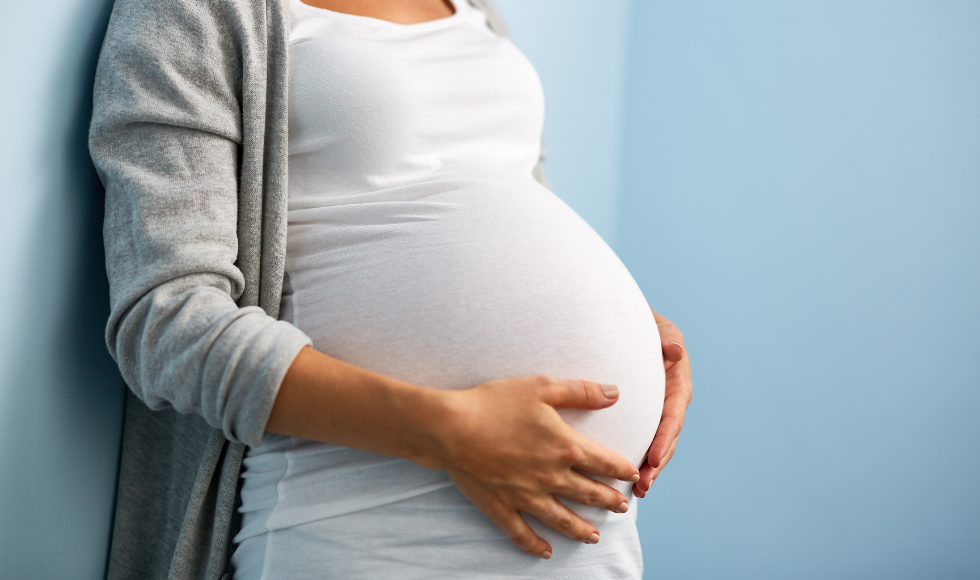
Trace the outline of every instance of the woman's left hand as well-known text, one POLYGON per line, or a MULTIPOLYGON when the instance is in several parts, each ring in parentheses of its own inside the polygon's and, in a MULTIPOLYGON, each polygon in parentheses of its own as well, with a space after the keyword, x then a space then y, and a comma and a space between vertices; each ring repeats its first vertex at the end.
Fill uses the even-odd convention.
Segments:
POLYGON ((674 454, 680 432, 682 428, 687 406, 692 401, 693 391, 689 357, 685 347, 683 335, 677 327, 666 318, 651 310, 657 323, 661 339, 666 378, 663 410, 659 426, 648 452, 645 463, 640 467, 640 479, 633 487, 633 494, 643 499, 655 480, 674 454))

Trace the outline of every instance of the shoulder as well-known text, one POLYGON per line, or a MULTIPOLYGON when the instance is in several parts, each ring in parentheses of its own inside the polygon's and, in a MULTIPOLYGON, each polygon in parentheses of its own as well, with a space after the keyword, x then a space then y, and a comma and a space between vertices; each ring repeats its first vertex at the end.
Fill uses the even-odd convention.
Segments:
POLYGON ((263 45, 269 36, 268 27, 285 18, 282 0, 138 0, 115 0, 103 48, 127 53, 136 52, 146 57, 168 58, 181 61, 213 61, 218 57, 229 57, 246 53, 251 45, 263 45))
MULTIPOLYGON (((115 0, 106 37, 106 44, 122 44, 154 48, 160 52, 177 52, 194 48, 198 49, 219 47, 241 36, 260 32, 265 23, 254 0, 115 0), (174 44, 162 44, 164 40, 174 44)), ((188 57, 193 57, 194 53, 183 53, 188 57)))
POLYGON ((230 122, 236 117, 242 86, 243 71, 250 66, 246 59, 259 60, 267 58, 270 20, 283 10, 266 10, 266 2, 259 0, 116 0, 100 55, 96 80, 96 117, 105 108, 143 109, 148 113, 170 114, 175 117, 188 117, 188 124, 218 110, 228 110, 230 122))

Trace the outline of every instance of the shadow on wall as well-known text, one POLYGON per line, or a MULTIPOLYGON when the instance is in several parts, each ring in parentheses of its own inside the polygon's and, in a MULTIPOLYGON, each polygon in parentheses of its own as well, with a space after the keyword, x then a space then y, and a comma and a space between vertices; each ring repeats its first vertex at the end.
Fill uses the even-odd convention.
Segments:
POLYGON ((102 239, 103 191, 88 154, 87 135, 92 107, 92 87, 96 62, 112 4, 104 0, 97 6, 80 2, 55 18, 71 32, 47 61, 32 62, 24 81, 26 93, 41 86, 42 102, 28 103, 26 114, 35 116, 19 126, 39 129, 37 135, 15 135, 27 147, 37 144, 28 164, 13 168, 19 195, 33 195, 30 212, 24 212, 30 226, 20 225, 18 271, 5 273, 8 282, 22 286, 11 290, 14 326, 3 332, 13 337, 3 356, 5 391, 0 407, 0 512, 4 523, 0 529, 0 561, 10 578, 96 578, 104 575, 118 456, 124 384, 106 349, 103 336, 109 305, 102 239))

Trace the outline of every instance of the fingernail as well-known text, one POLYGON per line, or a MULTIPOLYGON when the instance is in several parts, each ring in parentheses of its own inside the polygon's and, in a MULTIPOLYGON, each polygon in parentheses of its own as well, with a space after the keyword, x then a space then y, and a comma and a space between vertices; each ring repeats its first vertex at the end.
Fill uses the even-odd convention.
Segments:
POLYGON ((606 384, 602 384, 601 387, 604 394, 607 398, 614 398, 618 396, 619 392, 617 385, 606 384))
POLYGON ((627 502, 624 502, 620 504, 616 510, 619 513, 625 513, 628 511, 629 505, 627 502))
POLYGON ((630 478, 630 482, 632 483, 636 483, 638 482, 640 478, 639 474, 635 474, 630 478))
POLYGON ((552 552, 550 551, 543 551, 539 556, 540 558, 548 560, 552 557, 552 552))
POLYGON ((598 544, 599 542, 599 534, 593 533, 586 542, 590 543, 591 544, 598 544))

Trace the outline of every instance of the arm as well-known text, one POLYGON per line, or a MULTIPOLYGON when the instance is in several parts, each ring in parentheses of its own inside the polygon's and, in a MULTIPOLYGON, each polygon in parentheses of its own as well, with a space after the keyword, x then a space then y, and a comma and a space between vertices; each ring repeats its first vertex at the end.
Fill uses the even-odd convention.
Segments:
POLYGON ((647 455, 646 461, 640 470, 640 480, 633 487, 634 494, 641 498, 645 496, 655 480, 674 454, 687 409, 692 399, 693 393, 690 364, 682 333, 672 322, 651 309, 658 326, 661 338, 666 377, 665 388, 665 399, 659 427, 647 455))
MULTIPOLYGON (((201 3, 119 0, 115 5, 96 74, 93 116, 89 142, 92 158, 106 188, 104 235, 111 311, 106 330, 107 345, 129 387, 153 409, 171 407, 183 413, 198 413, 212 426, 223 430, 226 438, 256 446, 264 437, 264 427, 283 376, 300 349, 311 342, 301 331, 254 306, 240 308, 237 302, 245 290, 245 277, 237 262, 241 248, 238 234, 239 179, 250 150, 242 132, 241 36, 228 29, 228 16, 201 3)), ((233 2, 224 10, 237 10, 233 2)))
POLYGON ((285 376, 267 426, 269 431, 402 457, 429 468, 445 470, 463 493, 527 553, 549 559, 553 548, 530 528, 519 512, 530 513, 549 526, 578 541, 596 543, 599 531, 554 498, 557 494, 586 505, 599 506, 622 514, 629 506, 622 493, 582 475, 578 470, 631 482, 639 480, 639 471, 628 461, 578 434, 561 419, 555 407, 599 409, 613 405, 618 398, 618 389, 596 383, 532 376, 489 381, 470 389, 446 391, 426 388, 374 373, 307 348, 301 351, 285 376))

